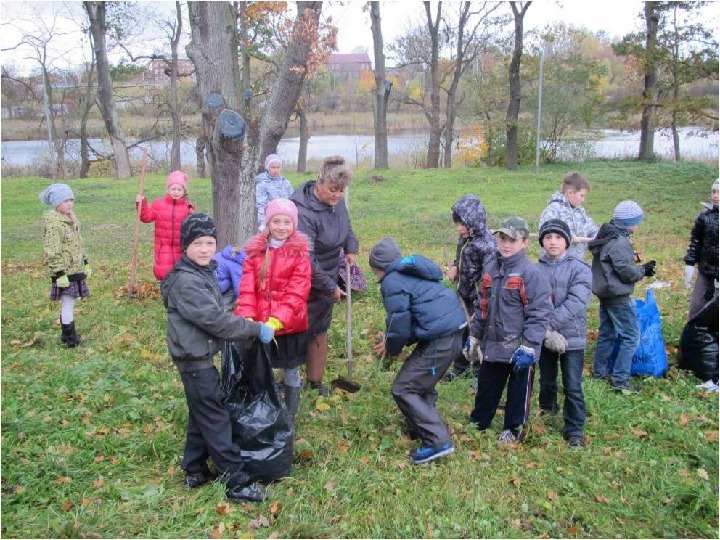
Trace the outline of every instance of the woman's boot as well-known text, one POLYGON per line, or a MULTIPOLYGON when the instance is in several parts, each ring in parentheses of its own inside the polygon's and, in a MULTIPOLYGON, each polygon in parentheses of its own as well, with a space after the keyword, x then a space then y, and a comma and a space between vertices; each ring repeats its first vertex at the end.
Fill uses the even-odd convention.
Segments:
POLYGON ((69 348, 75 348, 81 343, 81 339, 77 335, 75 327, 75 322, 73 321, 67 324, 62 324, 62 335, 61 339, 65 345, 69 348))

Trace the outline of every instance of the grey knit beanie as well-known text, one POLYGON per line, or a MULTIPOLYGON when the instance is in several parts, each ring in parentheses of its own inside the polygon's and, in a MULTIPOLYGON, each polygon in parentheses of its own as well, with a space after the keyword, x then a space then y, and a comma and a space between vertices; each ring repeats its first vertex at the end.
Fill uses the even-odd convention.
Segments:
POLYGON ((371 249, 369 257, 369 264, 371 268, 377 269, 383 271, 393 262, 401 258, 402 254, 395 240, 391 237, 385 237, 375 244, 371 249))
POLYGON ((616 225, 627 228, 641 223, 644 217, 642 208, 635 201, 629 200, 624 200, 615 207, 613 214, 613 220, 616 225))
POLYGON ((711 189, 713 191, 719 191, 720 179, 716 179, 713 183, 711 189))
POLYGON ((39 199, 45 204, 56 207, 67 200, 74 199, 73 193, 71 189, 68 185, 60 183, 54 183, 49 186, 39 194, 39 199))
POLYGON ((202 213, 192 213, 184 219, 181 225, 180 233, 181 239, 181 247, 184 252, 195 239, 205 236, 210 236, 217 239, 217 232, 213 219, 207 215, 202 213))

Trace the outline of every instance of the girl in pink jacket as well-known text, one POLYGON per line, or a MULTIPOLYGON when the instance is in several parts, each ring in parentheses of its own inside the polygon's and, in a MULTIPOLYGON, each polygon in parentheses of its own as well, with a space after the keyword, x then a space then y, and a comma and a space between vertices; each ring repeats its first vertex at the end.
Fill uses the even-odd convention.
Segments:
POLYGON ((195 211, 195 207, 189 202, 187 192, 188 175, 181 171, 173 171, 168 176, 166 183, 167 191, 165 197, 156 199, 148 206, 146 199, 139 193, 136 198, 136 203, 140 208, 140 218, 143 223, 155 222, 154 243, 154 255, 155 263, 152 269, 157 280, 161 281, 172 268, 182 254, 180 238, 180 228, 183 221, 187 216, 195 211))

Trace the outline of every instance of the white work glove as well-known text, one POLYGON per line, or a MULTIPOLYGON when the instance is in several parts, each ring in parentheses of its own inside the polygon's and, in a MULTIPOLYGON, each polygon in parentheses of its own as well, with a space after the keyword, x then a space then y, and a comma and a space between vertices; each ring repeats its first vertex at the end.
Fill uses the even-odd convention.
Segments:
POLYGON ((693 278, 695 270, 695 266, 687 265, 686 265, 684 274, 685 286, 686 290, 691 288, 692 277, 693 278))
POLYGON ((463 354, 468 361, 468 362, 481 364, 484 357, 481 349, 480 342, 476 337, 470 336, 465 347, 463 347, 463 354))
POLYGON ((548 330, 546 333, 543 344, 548 350, 562 354, 567 350, 567 340, 563 335, 556 331, 548 330))

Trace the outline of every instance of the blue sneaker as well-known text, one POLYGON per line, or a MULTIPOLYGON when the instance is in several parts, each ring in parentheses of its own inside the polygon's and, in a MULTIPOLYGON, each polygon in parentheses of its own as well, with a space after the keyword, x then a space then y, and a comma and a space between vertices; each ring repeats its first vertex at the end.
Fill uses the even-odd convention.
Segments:
POLYGON ((429 462, 441 457, 446 456, 454 452, 454 447, 449 443, 445 443, 441 448, 423 447, 419 448, 411 453, 410 456, 411 461, 416 464, 420 464, 429 462))

